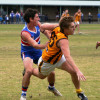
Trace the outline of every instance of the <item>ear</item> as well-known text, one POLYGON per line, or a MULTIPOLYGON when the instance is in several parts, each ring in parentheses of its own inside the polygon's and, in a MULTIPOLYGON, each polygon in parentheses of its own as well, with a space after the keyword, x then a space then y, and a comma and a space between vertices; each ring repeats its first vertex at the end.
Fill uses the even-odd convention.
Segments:
POLYGON ((30 22, 33 21, 33 18, 29 17, 31 18, 29 18, 30 22))

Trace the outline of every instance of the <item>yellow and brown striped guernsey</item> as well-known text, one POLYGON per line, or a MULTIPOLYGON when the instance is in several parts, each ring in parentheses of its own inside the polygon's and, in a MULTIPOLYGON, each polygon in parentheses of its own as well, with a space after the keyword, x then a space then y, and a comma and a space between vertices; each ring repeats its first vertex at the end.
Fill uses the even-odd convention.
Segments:
POLYGON ((75 22, 80 21, 81 17, 81 13, 76 13, 75 22))
POLYGON ((67 14, 69 13, 65 14, 66 13, 62 14, 62 17, 69 17, 71 15, 67 14))
POLYGON ((52 31, 56 33, 55 34, 59 33, 60 31, 60 27, 59 26, 57 27, 52 31))
POLYGON ((62 56, 62 53, 60 48, 58 47, 57 46, 57 42, 62 39, 67 39, 69 38, 62 33, 61 32, 57 33, 58 32, 57 29, 58 27, 54 29, 51 35, 51 37, 48 45, 46 49, 43 51, 42 56, 43 61, 53 64, 54 64, 60 60, 62 56))

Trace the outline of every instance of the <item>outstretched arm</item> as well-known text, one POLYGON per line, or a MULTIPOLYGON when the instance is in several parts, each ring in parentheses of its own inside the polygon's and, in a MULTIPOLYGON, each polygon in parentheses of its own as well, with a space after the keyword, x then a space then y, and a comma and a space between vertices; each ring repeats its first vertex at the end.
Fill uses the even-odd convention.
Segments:
POLYGON ((51 31, 56 27, 60 25, 57 23, 52 24, 48 23, 45 23, 41 25, 40 30, 42 33, 46 35, 48 39, 49 39, 51 35, 51 31))
POLYGON ((70 54, 69 45, 69 43, 67 39, 63 39, 59 41, 59 45, 65 57, 67 62, 73 69, 76 73, 78 77, 78 80, 84 80, 85 82, 86 78, 85 77, 76 65, 70 54))

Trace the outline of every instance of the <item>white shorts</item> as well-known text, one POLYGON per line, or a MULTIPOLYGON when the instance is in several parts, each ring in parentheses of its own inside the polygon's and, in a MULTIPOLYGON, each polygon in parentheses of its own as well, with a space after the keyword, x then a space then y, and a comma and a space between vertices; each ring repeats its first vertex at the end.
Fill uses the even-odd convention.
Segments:
POLYGON ((78 24, 79 26, 80 22, 78 21, 74 23, 77 25, 78 24))
POLYGON ((39 58, 38 65, 39 68, 40 73, 41 73, 45 76, 49 75, 52 71, 54 71, 55 68, 59 68, 60 69, 62 64, 67 60, 65 58, 63 54, 61 58, 60 60, 60 62, 59 60, 56 64, 52 64, 44 62, 43 63, 42 57, 39 58), (40 65, 41 63, 41 66, 39 66, 40 65))

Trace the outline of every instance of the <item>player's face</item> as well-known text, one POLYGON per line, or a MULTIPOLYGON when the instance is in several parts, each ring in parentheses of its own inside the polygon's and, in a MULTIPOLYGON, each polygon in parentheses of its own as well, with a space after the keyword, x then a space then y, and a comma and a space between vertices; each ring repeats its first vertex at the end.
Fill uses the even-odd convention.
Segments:
POLYGON ((38 22, 40 19, 38 15, 39 14, 35 14, 35 16, 33 20, 33 23, 36 27, 38 24, 38 22))
POLYGON ((65 13, 68 13, 68 10, 66 10, 65 13))
POLYGON ((71 23, 68 29, 64 29, 64 33, 67 35, 73 35, 75 30, 75 26, 74 22, 71 22, 71 23))
POLYGON ((81 13, 81 10, 79 8, 78 13, 81 13))

